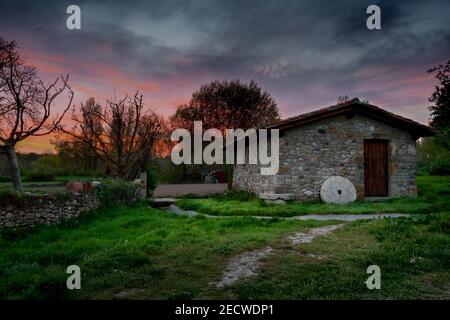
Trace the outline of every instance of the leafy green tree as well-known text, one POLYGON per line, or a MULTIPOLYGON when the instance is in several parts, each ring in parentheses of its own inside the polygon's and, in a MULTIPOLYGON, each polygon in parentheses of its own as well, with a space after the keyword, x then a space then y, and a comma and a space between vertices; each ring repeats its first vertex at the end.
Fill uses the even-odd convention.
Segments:
POLYGON ((440 65, 427 71, 434 74, 439 83, 435 86, 435 90, 429 100, 435 104, 429 107, 431 114, 431 118, 430 125, 437 130, 436 141, 446 148, 450 150, 450 60, 444 65, 440 64, 440 65))

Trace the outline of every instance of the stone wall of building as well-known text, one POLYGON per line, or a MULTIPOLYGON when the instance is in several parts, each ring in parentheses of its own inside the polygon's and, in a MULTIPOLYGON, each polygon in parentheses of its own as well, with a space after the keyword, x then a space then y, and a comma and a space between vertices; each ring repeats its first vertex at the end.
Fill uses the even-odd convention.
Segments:
POLYGON ((357 114, 350 118, 344 115, 328 118, 308 124, 285 130, 280 138, 280 166, 278 174, 274 176, 260 176, 260 165, 235 165, 233 185, 235 189, 253 192, 257 194, 264 193, 291 194, 293 199, 302 200, 319 200, 321 184, 329 177, 335 175, 346 177, 355 185, 359 199, 364 199, 364 139, 388 139, 389 185, 389 197, 412 196, 417 196, 415 176, 417 159, 415 142, 409 133, 397 128, 365 116, 357 114))
POLYGON ((9 202, 0 204, 0 228, 32 227, 38 225, 48 225, 60 223, 61 221, 78 217, 82 212, 98 208, 99 202, 95 193, 89 193, 69 194, 62 199, 61 196, 53 195, 27 195, 9 202))

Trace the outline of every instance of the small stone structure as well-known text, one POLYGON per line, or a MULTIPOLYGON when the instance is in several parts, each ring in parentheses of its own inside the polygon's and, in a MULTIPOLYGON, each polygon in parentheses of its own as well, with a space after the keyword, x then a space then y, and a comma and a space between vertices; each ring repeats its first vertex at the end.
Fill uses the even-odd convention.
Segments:
POLYGON ((292 200, 320 200, 320 187, 330 176, 341 176, 346 178, 355 186, 358 199, 368 198, 365 177, 365 141, 385 141, 387 145, 386 158, 386 181, 387 197, 417 196, 416 179, 416 141, 419 137, 433 135, 433 130, 426 126, 391 113, 375 106, 359 102, 356 98, 348 102, 277 122, 268 129, 280 129, 279 170, 276 175, 260 175, 260 165, 235 165, 233 181, 234 189, 252 192, 265 198, 278 199, 280 195, 289 194, 292 200))
POLYGON ((62 199, 56 195, 27 195, 11 203, 5 204, 0 204, 0 228, 32 227, 38 225, 47 225, 56 224, 62 221, 77 217, 83 212, 98 208, 99 202, 95 193, 74 193, 63 197, 62 199))

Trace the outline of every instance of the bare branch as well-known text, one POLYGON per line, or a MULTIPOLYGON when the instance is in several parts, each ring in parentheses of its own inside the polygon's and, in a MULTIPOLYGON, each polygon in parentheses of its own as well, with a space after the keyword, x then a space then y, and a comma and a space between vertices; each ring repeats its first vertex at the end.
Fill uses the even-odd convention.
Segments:
POLYGON ((35 68, 26 64, 24 59, 18 52, 16 42, 8 42, 0 38, 0 141, 5 145, 13 147, 19 142, 31 136, 42 136, 54 132, 59 125, 72 104, 74 93, 68 83, 69 75, 62 76, 46 86, 37 75, 35 68), (66 91, 70 92, 67 105, 61 114, 56 116, 54 119, 50 119, 52 107, 56 98, 66 91), (62 86, 57 86, 61 78, 62 86))
POLYGON ((72 139, 87 144, 95 154, 112 168, 115 175, 128 179, 134 179, 141 168, 145 163, 149 153, 153 147, 155 139, 161 129, 160 118, 149 109, 145 111, 142 95, 137 92, 131 99, 127 96, 121 99, 107 100, 103 108, 91 97, 85 104, 81 104, 78 110, 74 109, 71 118, 75 125, 70 130, 59 125, 59 130, 69 135, 72 139))

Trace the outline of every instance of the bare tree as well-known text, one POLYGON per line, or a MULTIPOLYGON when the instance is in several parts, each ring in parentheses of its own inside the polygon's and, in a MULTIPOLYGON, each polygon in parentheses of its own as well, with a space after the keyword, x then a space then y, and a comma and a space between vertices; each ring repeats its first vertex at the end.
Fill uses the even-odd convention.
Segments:
POLYGON ((151 151, 161 132, 162 127, 160 118, 154 112, 149 109, 145 112, 142 94, 136 93, 132 98, 126 96, 119 100, 108 100, 104 108, 97 104, 88 101, 86 104, 81 104, 79 110, 73 110, 72 117, 74 124, 70 130, 60 126, 60 130, 75 139, 88 145, 96 155, 108 165, 116 176, 129 180, 133 180, 138 176, 140 169, 146 165, 151 151))
MULTIPOLYGON (((84 170, 94 170, 97 168, 98 158, 96 154, 88 144, 72 137, 68 137, 67 135, 58 135, 56 140, 52 142, 54 145, 60 157, 67 160, 74 160, 76 159, 74 167, 81 168, 84 170)), ((102 129, 100 119, 97 118, 91 119, 86 118, 85 121, 96 121, 90 124, 90 128, 85 129, 87 139, 91 140, 95 138, 95 132, 101 133, 102 129)), ((101 106, 91 97, 86 102, 83 108, 89 112, 85 112, 86 115, 101 111, 101 106)))
POLYGON ((8 160, 14 190, 22 190, 21 177, 15 148, 17 143, 31 136, 41 136, 50 134, 57 128, 72 102, 74 93, 68 84, 68 76, 58 78, 46 86, 38 76, 34 67, 27 65, 25 59, 18 51, 17 43, 13 41, 9 42, 0 37, 0 153, 5 154, 8 160), (68 92, 68 103, 61 113, 50 120, 52 108, 56 98, 66 91, 68 92))

